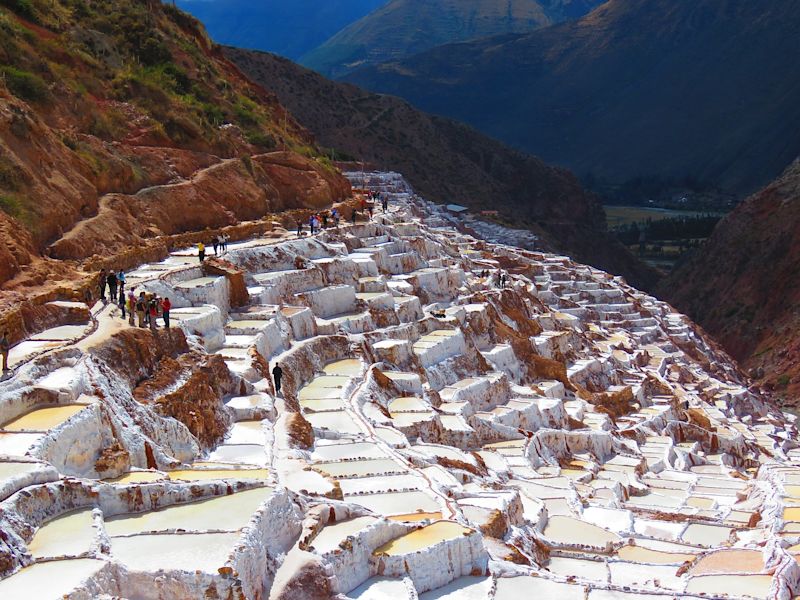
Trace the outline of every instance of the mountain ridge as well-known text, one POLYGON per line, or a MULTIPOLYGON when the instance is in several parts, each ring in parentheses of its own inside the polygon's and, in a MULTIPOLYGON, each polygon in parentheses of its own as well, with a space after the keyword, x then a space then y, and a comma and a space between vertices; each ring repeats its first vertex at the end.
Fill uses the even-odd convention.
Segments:
POLYGON ((563 23, 522 35, 512 35, 442 46, 397 62, 361 68, 344 79, 374 91, 402 96, 423 110, 461 120, 498 139, 573 170, 579 175, 620 184, 640 176, 676 180, 689 178, 745 196, 774 178, 800 153, 800 141, 791 133, 800 129, 800 89, 793 83, 800 78, 798 29, 800 16, 793 1, 780 0, 765 7, 741 0, 701 0, 691 3, 675 3, 670 0, 611 0, 578 21, 563 23))

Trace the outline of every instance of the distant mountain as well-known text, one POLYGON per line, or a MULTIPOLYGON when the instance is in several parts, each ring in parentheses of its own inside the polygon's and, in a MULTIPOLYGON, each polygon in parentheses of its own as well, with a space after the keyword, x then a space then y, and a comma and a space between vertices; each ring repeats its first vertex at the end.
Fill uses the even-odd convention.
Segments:
POLYGON ((392 0, 387 4, 345 28, 321 46, 303 57, 300 62, 328 76, 339 77, 359 67, 402 58, 443 44, 500 34, 528 32, 554 22, 584 14, 605 0, 392 0))
POLYGON ((373 94, 348 84, 337 83, 279 57, 264 53, 226 48, 225 55, 254 81, 270 89, 315 136, 321 144, 378 166, 402 172, 416 189, 429 200, 465 204, 477 209, 497 209, 505 222, 517 227, 528 227, 538 233, 549 248, 568 253, 577 259, 625 276, 637 285, 647 287, 654 283, 656 273, 641 263, 606 232, 604 214, 595 196, 584 191, 574 176, 566 170, 550 167, 535 157, 518 152, 460 123, 423 113, 398 98, 373 94))
POLYGON ((791 165, 780 178, 739 205, 736 210, 720 223, 708 243, 661 285, 663 296, 693 317, 713 334, 764 385, 776 391, 779 396, 794 399, 788 406, 800 410, 800 336, 796 335, 800 327, 800 209, 800 159, 791 165))
POLYGON ((177 0, 177 5, 203 22, 213 39, 219 43, 274 52, 295 59, 316 47, 344 27, 384 4, 388 0, 177 0))
POLYGON ((611 0, 583 18, 522 35, 511 35, 439 47, 398 62, 362 68, 345 79, 372 90, 403 96, 421 109, 467 122, 490 135, 578 173, 620 183, 642 176, 676 180, 689 178, 717 185, 743 196, 777 176, 800 152, 800 17, 797 0, 754 2, 750 0, 611 0))

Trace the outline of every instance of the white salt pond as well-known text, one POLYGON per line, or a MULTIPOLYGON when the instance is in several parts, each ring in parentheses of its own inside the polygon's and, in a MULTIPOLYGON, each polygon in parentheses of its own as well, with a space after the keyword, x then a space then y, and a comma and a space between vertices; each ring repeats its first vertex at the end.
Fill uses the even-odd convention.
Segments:
POLYGON ((532 598, 567 600, 584 600, 585 594, 585 587, 557 582, 537 577, 519 576, 517 577, 499 577, 497 582, 494 600, 516 600, 532 598))
POLYGON ((266 462, 266 458, 265 450, 263 445, 249 444, 223 444, 209 454, 208 461, 214 461, 261 466, 265 466, 266 462))
POLYGON ((408 589, 403 580, 377 577, 368 580, 363 584, 346 595, 347 598, 353 600, 401 600, 410 598, 408 589))
POLYGON ((149 483, 161 480, 166 478, 166 475, 162 473, 153 471, 132 471, 115 478, 111 478, 103 481, 108 483, 119 484, 149 483))
POLYGON ((355 434, 362 433, 361 428, 346 411, 330 411, 332 412, 312 413, 305 416, 312 426, 319 429, 326 429, 340 433, 347 434, 355 434))
POLYGON ((89 551, 95 536, 95 530, 93 526, 93 518, 91 508, 66 514, 58 517, 42 525, 36 532, 28 548, 33 558, 55 558, 65 556, 78 556, 89 551))
POLYGON ((259 507, 272 493, 272 488, 263 487, 200 501, 170 506, 159 510, 142 513, 117 516, 106 519, 105 528, 109 536, 123 536, 154 532, 162 532, 174 530, 195 531, 237 531, 246 525, 259 507))
POLYGON ((374 442, 357 442, 353 443, 345 443, 329 444, 323 445, 318 443, 313 451, 312 456, 315 460, 323 461, 346 460, 361 458, 387 458, 384 453, 374 442))
POLYGON ((466 576, 461 577, 442 587, 419 595, 419 600, 484 600, 488 598, 492 587, 492 577, 478 577, 466 576))
POLYGON ((265 436, 261 421, 240 421, 233 424, 226 439, 226 444, 258 444, 263 445, 265 442, 265 436))
POLYGON ((170 480, 193 481, 222 480, 226 479, 247 480, 266 480, 269 476, 269 471, 266 469, 188 469, 171 471, 167 473, 170 480))
POLYGON ((387 458, 388 459, 374 459, 328 463, 314 463, 313 468, 331 477, 337 478, 342 477, 361 477, 369 475, 380 475, 384 474, 405 472, 407 469, 395 461, 387 458))
POLYGON ((359 359, 345 359, 328 364, 324 367, 323 371, 326 375, 352 377, 357 376, 361 371, 363 364, 359 359))
POLYGON ((348 537, 362 530, 378 520, 374 517, 366 516, 326 525, 318 535, 312 540, 311 545, 318 554, 324 554, 338 548, 340 544, 348 537))
POLYGON ((749 596, 755 598, 767 598, 773 579, 771 575, 735 575, 725 574, 723 575, 710 575, 691 577, 686 587, 686 593, 701 594, 706 594, 710 596, 718 596, 724 594, 735 597, 749 596))
POLYGON ((112 539, 112 555, 134 571, 151 572, 173 570, 192 572, 199 571, 216 575, 219 568, 226 564, 234 547, 240 538, 240 533, 207 533, 203 534, 172 534, 138 535, 112 539))
POLYGON ((619 536, 605 529, 581 520, 567 516, 557 515, 549 518, 543 534, 547 538, 557 543, 571 545, 586 545, 598 547, 602 547, 620 540, 619 536))
POLYGON ((0 455, 19 456, 24 456, 33 445, 45 435, 42 433, 8 433, 0 432, 0 455))
POLYGON ((37 563, 24 568, 7 578, 0 580, 0 598, 7 600, 25 599, 36 600, 54 600, 61 599, 100 570, 107 562, 91 559, 73 559, 71 560, 60 560, 37 563))
POLYGON ((419 512, 432 513, 441 510, 438 502, 426 493, 419 491, 410 491, 408 492, 399 492, 358 495, 345 497, 345 501, 360 505, 375 513, 385 515, 404 515, 419 512))

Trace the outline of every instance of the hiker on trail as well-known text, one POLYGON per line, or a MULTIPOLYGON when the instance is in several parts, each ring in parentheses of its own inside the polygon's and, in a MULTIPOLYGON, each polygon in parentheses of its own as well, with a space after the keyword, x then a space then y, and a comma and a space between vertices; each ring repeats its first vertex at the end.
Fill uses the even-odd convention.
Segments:
POLYGON ((110 300, 116 304, 117 300, 117 280, 116 273, 112 270, 107 276, 107 283, 109 290, 110 300))
POLYGON ((149 311, 149 326, 151 330, 157 329, 157 325, 158 309, 159 301, 157 296, 155 296, 150 300, 148 309, 149 311))
POLYGON ((123 271, 120 269, 116 276, 117 279, 118 293, 120 297, 124 297, 124 291, 126 283, 126 277, 123 271))
POLYGON ((332 217, 334 222, 334 226, 338 228, 339 224, 339 213, 337 208, 332 209, 332 217))
POLYGON ((100 298, 105 305, 106 302, 106 295, 107 277, 107 273, 105 269, 101 269, 99 277, 100 278, 99 282, 99 286, 100 298))
POLYGON ((136 303, 135 290, 130 290, 127 297, 128 322, 130 326, 134 326, 134 317, 136 309, 136 303))
POLYGON ((322 213, 322 227, 323 229, 327 229, 328 225, 328 215, 327 211, 322 213))
POLYGON ((223 248, 222 248, 224 253, 227 253, 228 249, 228 242, 230 238, 230 236, 226 234, 223 234, 223 248))
POLYGON ((374 203, 371 203, 368 206, 369 215, 370 217, 370 221, 373 217, 374 205, 374 203))
POLYGON ((273 368, 272 373, 274 379, 275 389, 276 394, 280 393, 281 387, 281 382, 283 374, 283 371, 279 364, 276 363, 275 367, 273 368))
POLYGON ((124 320, 126 317, 126 309, 127 299, 125 295, 121 289, 120 289, 118 293, 118 305, 121 311, 121 318, 124 320))
POLYGON ((199 242, 197 246, 199 262, 202 264, 205 258, 205 245, 201 242, 199 242))
POLYGON ((355 209, 353 209, 351 215, 351 221, 353 225, 355 225, 357 216, 357 210, 355 209))
POLYGON ((10 348, 10 342, 7 331, 4 331, 2 337, 0 340, 0 353, 2 356, 2 369, 3 373, 9 372, 8 364, 8 360, 10 348))
POLYGON ((162 315, 164 322, 165 328, 168 329, 170 328, 170 323, 169 319, 170 317, 171 303, 169 298, 164 298, 161 304, 162 311, 162 315))
POLYGON ((303 225, 301 220, 299 218, 297 221, 297 232, 298 238, 301 237, 302 237, 303 225))
POLYGON ((388 212, 388 198, 387 196, 383 196, 382 199, 382 205, 383 211, 384 213, 388 212))
POLYGON ((217 256, 220 243, 220 237, 216 236, 215 235, 212 239, 213 248, 214 252, 214 255, 217 256))
POLYGON ((310 234, 313 236, 315 232, 315 218, 313 215, 309 217, 310 234))
POLYGON ((144 292, 141 292, 136 302, 135 307, 138 320, 138 327, 143 328, 145 327, 145 317, 147 300, 146 300, 144 292))

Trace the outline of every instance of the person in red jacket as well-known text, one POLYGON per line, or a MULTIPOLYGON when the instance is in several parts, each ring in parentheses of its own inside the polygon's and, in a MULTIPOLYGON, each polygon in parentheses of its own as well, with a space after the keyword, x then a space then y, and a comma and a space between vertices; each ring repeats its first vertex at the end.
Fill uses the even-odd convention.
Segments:
POLYGON ((171 304, 169 298, 164 298, 161 304, 164 323, 166 329, 170 329, 170 319, 169 321, 170 316, 171 304))

